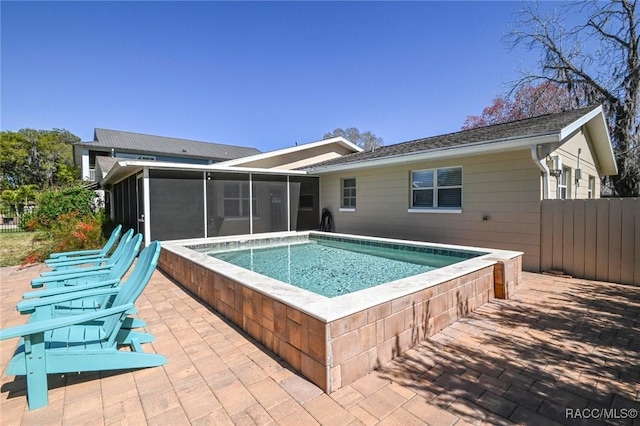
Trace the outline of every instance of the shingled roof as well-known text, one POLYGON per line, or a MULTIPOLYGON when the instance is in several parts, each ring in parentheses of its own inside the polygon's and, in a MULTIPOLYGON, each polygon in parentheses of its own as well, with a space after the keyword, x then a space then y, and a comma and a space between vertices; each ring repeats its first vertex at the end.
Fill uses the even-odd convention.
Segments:
POLYGON ((309 170, 330 166, 346 164, 393 157, 398 157, 450 148, 457 148, 477 143, 498 142, 518 138, 525 138, 548 135, 558 133, 564 128, 598 107, 599 106, 590 106, 590 107, 514 121, 435 136, 413 140, 401 143, 376 148, 374 151, 365 151, 351 154, 313 165, 309 170))
POLYGON ((94 134, 94 141, 80 144, 98 148, 103 148, 129 151, 139 153, 149 153, 173 156, 195 157, 222 160, 228 160, 261 153, 258 149, 254 148, 182 139, 106 129, 96 128, 94 134))

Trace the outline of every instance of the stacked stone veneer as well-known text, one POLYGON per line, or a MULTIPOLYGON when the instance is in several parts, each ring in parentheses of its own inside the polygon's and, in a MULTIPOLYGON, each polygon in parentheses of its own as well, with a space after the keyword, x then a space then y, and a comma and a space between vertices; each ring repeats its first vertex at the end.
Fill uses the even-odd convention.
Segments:
MULTIPOLYGON (((314 317, 217 273, 201 265, 167 250, 162 250, 159 266, 162 270, 208 305, 229 319, 311 381, 329 393, 349 384, 384 364, 488 301, 494 298, 494 265, 396 299, 390 300, 351 315, 329 322, 314 317)), ((504 278, 511 267, 501 269, 504 278)), ((515 261, 512 268, 518 267, 515 261)))

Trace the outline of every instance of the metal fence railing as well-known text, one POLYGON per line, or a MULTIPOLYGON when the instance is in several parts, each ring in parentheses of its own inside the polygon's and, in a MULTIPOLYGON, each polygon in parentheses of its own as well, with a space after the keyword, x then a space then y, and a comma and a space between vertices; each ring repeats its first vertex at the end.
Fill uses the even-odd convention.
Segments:
POLYGON ((20 223, 20 216, 13 211, 9 209, 4 209, 0 208, 0 233, 13 232, 21 232, 20 223))

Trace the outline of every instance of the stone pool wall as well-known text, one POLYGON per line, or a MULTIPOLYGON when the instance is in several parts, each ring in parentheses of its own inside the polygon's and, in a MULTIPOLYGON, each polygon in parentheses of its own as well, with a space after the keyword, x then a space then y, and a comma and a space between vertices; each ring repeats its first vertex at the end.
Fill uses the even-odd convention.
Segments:
POLYGON ((507 267, 491 265, 473 272, 380 304, 345 317, 329 322, 319 319, 227 277, 205 266, 179 255, 168 249, 163 249, 159 263, 159 268, 202 301, 230 320, 308 379, 329 393, 349 384, 379 367, 493 298, 497 289, 494 276, 499 270, 508 290, 518 283, 517 260, 509 259, 507 267))

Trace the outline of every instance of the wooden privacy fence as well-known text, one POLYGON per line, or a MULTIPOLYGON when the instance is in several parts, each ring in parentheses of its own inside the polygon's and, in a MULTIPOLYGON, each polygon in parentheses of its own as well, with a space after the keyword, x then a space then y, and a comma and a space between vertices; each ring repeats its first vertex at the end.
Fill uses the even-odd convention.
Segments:
POLYGON ((626 284, 640 285, 640 199, 633 198, 619 199, 575 200, 543 200, 541 208, 541 271, 558 270, 575 277, 626 284))

